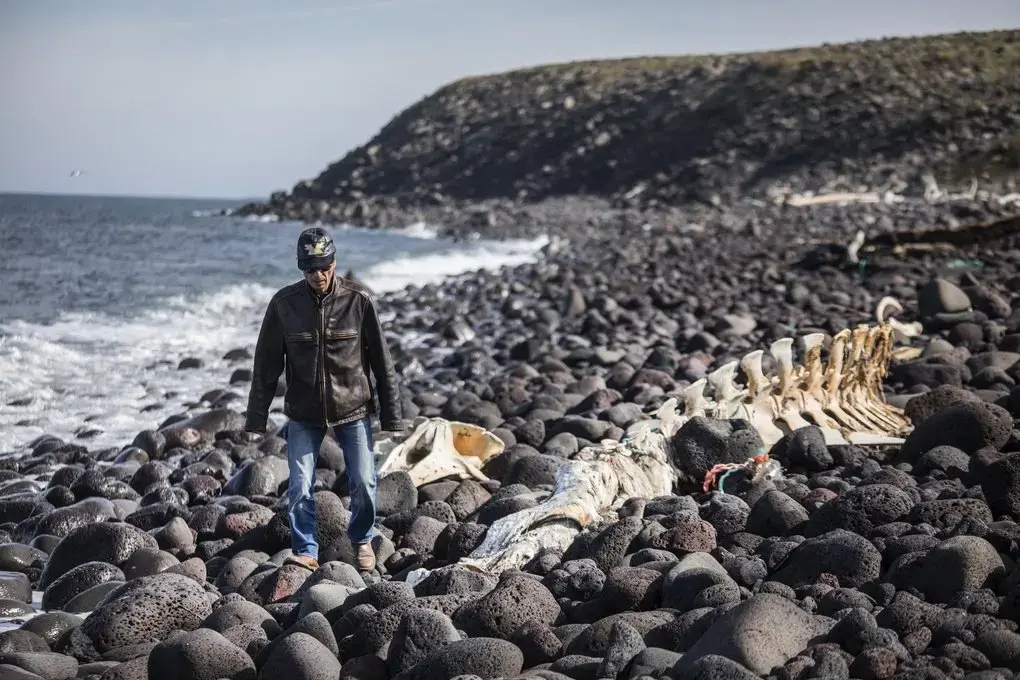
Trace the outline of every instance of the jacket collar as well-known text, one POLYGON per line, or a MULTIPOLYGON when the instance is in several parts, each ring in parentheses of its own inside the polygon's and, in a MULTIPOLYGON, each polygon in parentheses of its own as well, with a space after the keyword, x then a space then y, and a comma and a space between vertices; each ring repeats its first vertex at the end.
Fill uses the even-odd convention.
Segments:
POLYGON ((305 289, 309 296, 315 301, 324 301, 335 294, 338 287, 337 277, 334 273, 330 286, 324 294, 320 298, 318 293, 305 281, 305 289))

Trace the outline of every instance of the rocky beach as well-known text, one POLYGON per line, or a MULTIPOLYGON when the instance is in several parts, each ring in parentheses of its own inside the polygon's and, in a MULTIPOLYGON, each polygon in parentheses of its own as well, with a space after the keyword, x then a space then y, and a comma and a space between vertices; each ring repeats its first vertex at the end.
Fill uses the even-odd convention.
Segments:
POLYGON ((378 296, 411 425, 439 417, 484 427, 505 447, 482 468, 484 479, 439 479, 417 487, 406 470, 384 474, 379 481, 375 571, 357 572, 345 530, 349 516, 343 453, 327 439, 316 470, 321 567, 313 572, 288 564, 285 446, 278 409, 264 440, 241 432, 251 364, 246 348, 222 348, 237 368, 229 384, 212 384, 200 404, 115 447, 99 449, 48 435, 0 458, 0 615, 14 623, 0 634, 0 679, 95 679, 594 680, 1006 679, 1020 677, 1020 240, 1020 137, 1020 31, 878 41, 758 55, 649 59, 554 66, 457 81, 398 115, 376 136, 313 179, 237 213, 388 228, 424 220, 454 239, 550 236, 538 261, 378 296), (891 359, 881 392, 911 423, 902 445, 827 444, 818 427, 797 428, 770 447, 743 421, 696 417, 669 437, 670 462, 680 476, 671 494, 628 501, 581 532, 565 550, 543 549, 520 568, 492 574, 460 566, 499 520, 541 504, 556 489, 558 472, 607 440, 615 441, 725 363, 765 349, 765 373, 778 370, 768 350, 778 340, 875 324, 879 302, 889 296, 901 303, 895 319, 920 328, 898 342, 916 351, 891 359), (707 490, 700 484, 716 465, 738 464, 766 449, 783 474, 707 490))

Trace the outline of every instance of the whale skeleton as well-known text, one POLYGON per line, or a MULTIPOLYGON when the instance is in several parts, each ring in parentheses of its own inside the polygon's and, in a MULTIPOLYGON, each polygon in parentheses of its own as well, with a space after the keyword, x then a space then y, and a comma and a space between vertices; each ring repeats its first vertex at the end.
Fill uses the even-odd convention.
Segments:
MULTIPOLYGON (((913 426, 902 410, 886 402, 881 386, 890 362, 897 356, 894 343, 920 335, 920 326, 885 318, 888 311, 902 309, 893 298, 883 298, 876 313, 879 323, 842 330, 830 338, 819 332, 801 337, 803 360, 795 364, 792 337, 773 341, 768 350, 778 367, 774 375, 767 375, 763 367, 764 350, 756 350, 723 365, 663 403, 654 416, 631 425, 622 441, 606 440, 584 448, 559 468, 552 492, 537 505, 493 521, 479 547, 457 563, 466 568, 496 574, 523 566, 543 549, 563 552, 584 529, 616 520, 619 508, 630 498, 648 499, 671 494, 678 475, 674 461, 673 437, 685 423, 696 417, 746 420, 755 428, 768 450, 785 435, 812 424, 820 428, 828 445, 889 445, 902 443, 913 426), (736 381, 738 368, 745 378, 744 385, 736 381)), ((483 428, 436 418, 423 420, 404 444, 385 444, 386 455, 381 471, 409 470, 416 485, 443 478, 487 480, 480 467, 503 450, 483 428)))
POLYGON ((840 331, 830 339, 827 362, 821 358, 827 336, 821 332, 802 336, 803 360, 799 365, 794 362, 792 338, 782 338, 772 343, 768 351, 777 364, 777 374, 768 377, 763 370, 764 350, 754 350, 738 360, 729 361, 683 390, 681 398, 673 397, 663 407, 682 408, 676 415, 676 428, 696 416, 720 419, 742 419, 750 422, 768 448, 794 430, 813 425, 820 428, 828 445, 867 444, 901 444, 911 428, 911 423, 902 410, 888 403, 882 391, 882 383, 894 354, 893 344, 895 334, 913 330, 907 325, 896 326, 887 321, 876 325, 863 325, 840 331), (742 371, 747 383, 742 386, 735 381, 738 368, 742 371))

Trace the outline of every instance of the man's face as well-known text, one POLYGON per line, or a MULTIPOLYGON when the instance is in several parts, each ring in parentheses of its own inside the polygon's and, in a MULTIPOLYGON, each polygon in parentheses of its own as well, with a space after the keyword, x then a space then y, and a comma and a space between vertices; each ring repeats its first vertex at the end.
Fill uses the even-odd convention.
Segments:
POLYGON ((310 269, 304 270, 305 279, 308 283, 316 292, 323 293, 327 291, 331 284, 335 269, 336 263, 332 262, 327 268, 317 269, 310 269))

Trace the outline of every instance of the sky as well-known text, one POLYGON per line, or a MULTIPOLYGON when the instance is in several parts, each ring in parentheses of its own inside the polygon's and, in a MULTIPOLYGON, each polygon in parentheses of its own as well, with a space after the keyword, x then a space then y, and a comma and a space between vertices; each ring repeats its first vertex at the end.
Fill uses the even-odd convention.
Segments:
POLYGON ((1020 0, 503 0, 0 0, 0 191, 260 199, 318 173, 349 150, 364 143, 401 110, 456 78, 558 61, 663 54, 740 52, 894 36, 1020 27, 1020 0))

